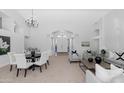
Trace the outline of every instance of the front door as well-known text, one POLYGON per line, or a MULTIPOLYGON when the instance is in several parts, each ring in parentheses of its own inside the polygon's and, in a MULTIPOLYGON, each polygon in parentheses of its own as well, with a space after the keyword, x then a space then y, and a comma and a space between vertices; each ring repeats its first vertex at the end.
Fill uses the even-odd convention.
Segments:
POLYGON ((66 38, 62 37, 58 37, 57 40, 57 52, 67 52, 68 46, 68 42, 66 38))

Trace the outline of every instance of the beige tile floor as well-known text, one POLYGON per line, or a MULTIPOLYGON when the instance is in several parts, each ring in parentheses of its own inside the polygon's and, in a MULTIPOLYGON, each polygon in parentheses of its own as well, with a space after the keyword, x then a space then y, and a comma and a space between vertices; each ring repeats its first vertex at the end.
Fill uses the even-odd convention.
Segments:
POLYGON ((14 67, 11 73, 9 70, 9 65, 8 65, 4 67, 0 68, 0 82, 2 83, 6 82, 4 83, 83 83, 84 81, 84 74, 79 67, 79 64, 77 63, 72 63, 70 64, 68 60, 68 56, 65 54, 57 56, 51 56, 50 59, 50 66, 49 64, 47 71, 43 65, 43 71, 44 72, 40 73, 39 68, 35 68, 37 69, 35 71, 29 70, 28 69, 27 76, 28 77, 24 78, 24 71, 22 70, 19 75, 19 77, 16 77, 16 68, 14 67))

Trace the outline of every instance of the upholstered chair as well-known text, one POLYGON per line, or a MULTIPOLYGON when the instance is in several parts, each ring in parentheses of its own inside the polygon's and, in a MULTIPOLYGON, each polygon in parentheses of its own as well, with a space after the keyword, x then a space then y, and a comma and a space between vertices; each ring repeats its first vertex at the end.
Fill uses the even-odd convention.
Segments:
POLYGON ((19 72, 21 69, 24 69, 25 71, 24 77, 26 77, 27 72, 28 68, 32 66, 34 64, 30 62, 28 62, 26 61, 25 54, 14 54, 15 58, 16 58, 17 66, 17 75, 16 75, 18 78, 19 72))
POLYGON ((15 67, 17 65, 16 60, 14 54, 14 52, 8 52, 7 54, 9 58, 10 70, 11 72, 14 65, 15 67))
POLYGON ((34 64, 39 66, 40 68, 40 72, 42 72, 42 65, 45 65, 46 70, 47 68, 47 55, 45 51, 41 53, 41 56, 40 60, 35 62, 34 64))

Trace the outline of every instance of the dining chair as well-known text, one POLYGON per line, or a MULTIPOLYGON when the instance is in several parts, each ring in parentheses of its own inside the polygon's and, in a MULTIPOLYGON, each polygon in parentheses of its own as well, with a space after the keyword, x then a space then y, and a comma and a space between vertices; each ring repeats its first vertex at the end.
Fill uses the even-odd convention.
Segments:
POLYGON ((26 77, 27 72, 28 68, 32 66, 34 64, 30 62, 28 62, 26 61, 25 54, 23 53, 21 54, 14 54, 15 58, 16 58, 17 66, 17 75, 16 75, 18 78, 19 72, 21 69, 24 69, 25 71, 24 77, 26 77))
POLYGON ((40 66, 45 65, 46 70, 47 68, 47 56, 46 52, 42 52, 41 55, 40 60, 35 62, 34 64, 39 66, 40 68, 40 72, 42 72, 42 67, 40 66))
POLYGON ((31 59, 28 59, 28 57, 32 56, 31 55, 31 51, 27 50, 24 51, 24 52, 26 56, 27 57, 26 60, 27 62, 31 62, 31 59))
POLYGON ((14 54, 14 52, 8 52, 7 54, 9 58, 10 70, 11 73, 12 69, 12 68, 14 65, 17 66, 16 60, 14 54))
POLYGON ((50 64, 49 61, 50 56, 52 56, 52 51, 51 50, 47 50, 46 53, 47 57, 46 55, 47 59, 47 64, 49 65, 50 64))

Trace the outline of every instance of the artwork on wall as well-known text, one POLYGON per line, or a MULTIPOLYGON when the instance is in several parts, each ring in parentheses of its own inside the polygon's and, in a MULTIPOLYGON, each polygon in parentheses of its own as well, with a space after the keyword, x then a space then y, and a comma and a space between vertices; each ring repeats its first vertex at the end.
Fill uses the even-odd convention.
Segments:
POLYGON ((10 52, 10 37, 6 36, 0 36, 0 55, 8 54, 6 53, 9 52, 10 52))
POLYGON ((83 41, 82 43, 81 41, 81 46, 84 47, 89 47, 90 46, 90 42, 88 41, 83 41))

